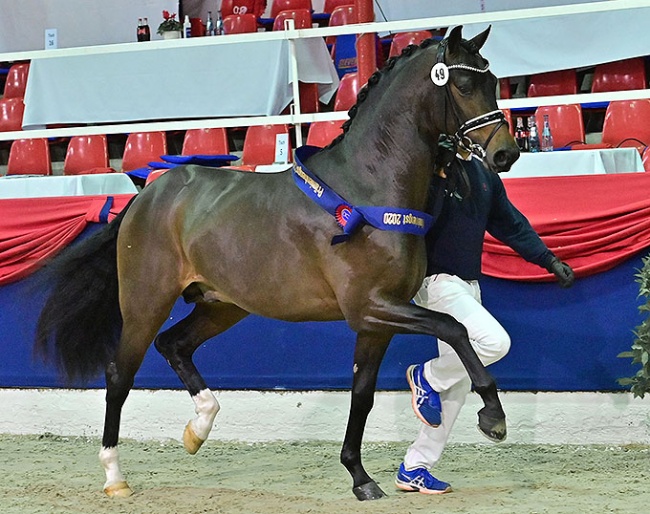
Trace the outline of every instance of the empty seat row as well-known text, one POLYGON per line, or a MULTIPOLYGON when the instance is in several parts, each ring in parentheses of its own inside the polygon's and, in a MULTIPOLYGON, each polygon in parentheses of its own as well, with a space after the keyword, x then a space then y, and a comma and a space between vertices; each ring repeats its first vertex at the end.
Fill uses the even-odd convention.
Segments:
MULTIPOLYGON (((595 67, 591 87, 591 93, 642 89, 646 89, 648 84, 644 57, 637 57, 598 65, 595 67)), ((527 92, 527 97, 533 97, 578 94, 579 90, 577 73, 575 69, 569 69, 531 75, 529 81, 527 92)), ((500 83, 501 89, 501 98, 511 98, 510 83, 508 79, 501 79, 500 83)))
MULTIPOLYGON (((650 144, 650 99, 641 99, 637 100, 627 100, 611 101, 606 109, 601 142, 596 144, 585 144, 585 129, 582 109, 580 104, 574 104, 537 107, 535 114, 536 122, 539 127, 543 126, 544 115, 548 115, 551 132, 553 136, 554 148, 569 147, 576 149, 629 147, 635 147, 642 151, 650 144)), ((512 113, 506 112, 507 118, 512 118, 512 113)), ((513 125, 509 119, 511 129, 513 125)))

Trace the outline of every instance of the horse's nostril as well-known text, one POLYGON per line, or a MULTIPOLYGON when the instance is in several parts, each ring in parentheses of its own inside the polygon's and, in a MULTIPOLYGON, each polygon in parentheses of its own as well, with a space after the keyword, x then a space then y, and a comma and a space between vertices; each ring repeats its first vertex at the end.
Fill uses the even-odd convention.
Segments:
POLYGON ((500 170, 508 170, 517 159, 519 155, 518 152, 516 152, 505 150, 500 150, 495 153, 493 160, 495 166, 500 170))

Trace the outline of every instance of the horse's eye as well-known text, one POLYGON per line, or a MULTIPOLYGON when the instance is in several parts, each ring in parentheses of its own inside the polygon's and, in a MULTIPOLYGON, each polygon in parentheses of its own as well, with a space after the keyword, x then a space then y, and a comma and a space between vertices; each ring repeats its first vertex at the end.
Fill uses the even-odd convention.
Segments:
POLYGON ((471 94, 472 93, 472 89, 470 84, 468 83, 462 83, 457 85, 457 87, 459 91, 463 96, 467 96, 471 94))

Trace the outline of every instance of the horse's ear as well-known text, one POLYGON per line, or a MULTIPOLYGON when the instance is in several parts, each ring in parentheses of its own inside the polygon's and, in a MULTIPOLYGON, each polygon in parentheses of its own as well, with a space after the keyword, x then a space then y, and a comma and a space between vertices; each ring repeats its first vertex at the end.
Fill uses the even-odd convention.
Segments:
POLYGON ((470 40, 476 45, 476 46, 479 51, 483 46, 489 34, 491 29, 491 25, 489 25, 487 29, 470 40))
POLYGON ((463 26, 460 25, 453 28, 447 38, 447 44, 448 50, 451 55, 460 53, 460 45, 462 38, 462 30, 463 26))

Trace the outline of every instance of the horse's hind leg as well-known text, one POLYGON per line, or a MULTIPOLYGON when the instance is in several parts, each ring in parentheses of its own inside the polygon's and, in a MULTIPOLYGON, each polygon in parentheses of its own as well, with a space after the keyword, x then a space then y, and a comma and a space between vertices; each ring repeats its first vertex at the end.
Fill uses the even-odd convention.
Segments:
POLYGON ((123 497, 130 496, 132 492, 120 470, 118 450, 119 431, 122 407, 134 383, 134 378, 157 331, 164 321, 173 306, 173 301, 166 306, 162 306, 158 309, 137 309, 136 316, 125 316, 123 329, 115 359, 109 363, 106 369, 106 407, 102 447, 99 453, 99 458, 106 474, 106 480, 103 491, 110 497, 123 497), (154 318, 145 316, 143 311, 159 313, 154 318))
POLYGON ((365 334, 360 333, 357 337, 354 358, 354 369, 351 404, 348 423, 341 454, 341 461, 353 478, 353 491, 358 500, 367 500, 378 499, 386 495, 364 469, 361 460, 361 445, 366 422, 373 405, 378 371, 391 337, 365 334))
POLYGON ((190 454, 195 454, 207 438, 219 409, 218 401, 208 387, 192 361, 192 357, 196 349, 206 340, 226 330, 248 315, 249 313, 232 304, 200 302, 196 304, 192 312, 184 319, 158 336, 155 341, 155 346, 179 377, 189 392, 195 404, 196 417, 188 422, 183 435, 184 446, 190 454))

